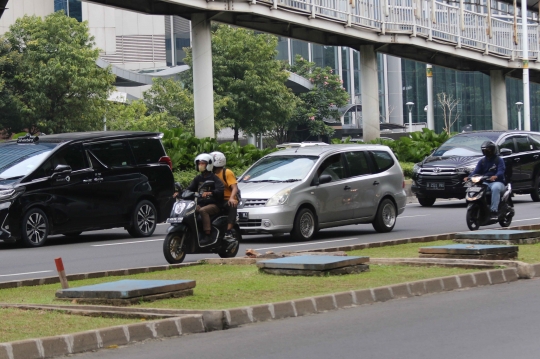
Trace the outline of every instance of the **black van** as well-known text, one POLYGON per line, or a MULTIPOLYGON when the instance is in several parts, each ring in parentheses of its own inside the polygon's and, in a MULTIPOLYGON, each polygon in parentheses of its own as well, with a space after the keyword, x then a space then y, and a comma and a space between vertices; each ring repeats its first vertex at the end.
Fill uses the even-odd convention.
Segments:
POLYGON ((27 136, 0 144, 0 239, 6 241, 20 241, 28 247, 43 246, 49 235, 60 234, 76 236, 85 231, 123 227, 134 237, 146 237, 152 235, 158 223, 163 222, 167 217, 173 204, 174 183, 171 160, 166 154, 161 141, 162 133, 111 131, 101 132, 69 133, 36 137, 27 136))

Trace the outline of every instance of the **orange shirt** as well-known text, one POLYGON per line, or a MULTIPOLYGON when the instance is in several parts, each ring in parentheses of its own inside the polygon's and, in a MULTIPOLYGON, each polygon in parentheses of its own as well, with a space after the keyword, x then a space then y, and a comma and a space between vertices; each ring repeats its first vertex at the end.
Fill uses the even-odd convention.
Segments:
POLYGON ((226 169, 226 182, 223 175, 223 168, 218 174, 216 171, 216 176, 223 182, 225 187, 224 194, 224 200, 227 201, 229 200, 232 193, 232 185, 237 184, 237 181, 235 176, 232 170, 228 169, 226 169))

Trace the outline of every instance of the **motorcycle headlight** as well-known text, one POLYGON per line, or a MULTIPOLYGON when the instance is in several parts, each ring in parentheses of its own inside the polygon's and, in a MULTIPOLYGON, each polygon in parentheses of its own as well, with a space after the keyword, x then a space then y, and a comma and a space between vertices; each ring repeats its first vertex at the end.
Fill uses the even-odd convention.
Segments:
POLYGON ((182 213, 186 207, 186 203, 184 202, 178 202, 177 204, 176 202, 174 209, 174 213, 178 215, 182 213))
POLYGON ((481 181, 482 177, 483 176, 473 176, 472 178, 471 176, 471 180, 473 183, 477 183, 481 181))
POLYGON ((287 201, 290 195, 291 191, 291 189, 286 189, 279 192, 272 197, 267 201, 266 206, 284 205, 287 201))

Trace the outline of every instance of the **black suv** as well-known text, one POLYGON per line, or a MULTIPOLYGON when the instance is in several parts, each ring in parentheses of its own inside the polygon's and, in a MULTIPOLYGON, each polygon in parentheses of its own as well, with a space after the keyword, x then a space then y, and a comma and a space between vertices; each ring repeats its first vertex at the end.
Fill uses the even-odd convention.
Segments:
POLYGON ((164 221, 172 208, 174 187, 171 161, 164 150, 159 132, 103 132, 70 133, 37 137, 26 136, 16 140, 0 143, 0 239, 6 241, 20 240, 25 245, 31 247, 41 246, 46 242, 48 235, 57 234, 76 236, 85 231, 121 227, 125 227, 132 236, 143 237, 152 235, 158 223, 164 221))
POLYGON ((465 189, 463 185, 463 180, 475 167, 482 155, 481 145, 485 140, 490 140, 497 144, 499 149, 499 156, 504 159, 507 170, 506 175, 507 181, 511 182, 514 193, 530 193, 532 200, 536 202, 540 201, 540 132, 510 131, 480 131, 459 134, 449 139, 440 147, 422 161, 414 165, 412 191, 416 195, 421 206, 432 206, 437 198, 457 198, 461 199, 465 197, 465 189))

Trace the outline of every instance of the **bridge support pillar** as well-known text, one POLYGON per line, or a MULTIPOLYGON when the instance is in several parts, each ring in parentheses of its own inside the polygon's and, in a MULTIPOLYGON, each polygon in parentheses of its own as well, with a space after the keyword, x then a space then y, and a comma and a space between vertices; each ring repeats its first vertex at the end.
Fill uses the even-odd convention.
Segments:
POLYGON ((373 45, 362 45, 359 49, 360 52, 361 88, 363 131, 363 140, 367 142, 379 137, 380 137, 380 133, 379 102, 378 73, 377 55, 373 45))
POLYGON ((211 39, 211 22, 205 13, 193 14, 191 19, 192 29, 192 57, 194 104, 195 130, 195 136, 201 138, 208 137, 215 138, 214 122, 213 91, 212 56, 211 39))
POLYGON ((505 77, 502 70, 491 70, 490 73, 491 95, 492 113, 492 126, 493 130, 508 130, 508 120, 507 107, 506 86, 505 77))

